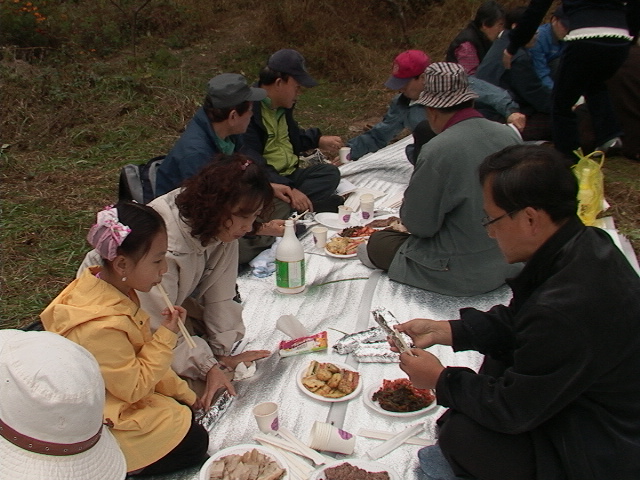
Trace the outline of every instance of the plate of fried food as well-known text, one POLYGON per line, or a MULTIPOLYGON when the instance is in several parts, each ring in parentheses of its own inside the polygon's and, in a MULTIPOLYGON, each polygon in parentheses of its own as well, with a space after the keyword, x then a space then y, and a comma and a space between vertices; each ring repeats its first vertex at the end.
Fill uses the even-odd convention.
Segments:
POLYGON ((345 460, 336 460, 328 463, 315 470, 312 474, 309 480, 339 480, 343 479, 356 480, 400 480, 400 477, 390 468, 380 463, 363 459, 357 459, 353 458, 345 460))
POLYGON ((396 417, 408 417, 427 414, 433 412, 437 407, 436 398, 434 392, 429 389, 416 389, 408 378, 404 378, 392 380, 383 380, 382 384, 378 384, 367 388, 364 394, 364 401, 366 405, 375 411, 384 415, 396 417))
POLYGON ((325 246, 325 254, 332 257, 339 258, 354 258, 357 254, 357 249, 360 244, 366 242, 366 238, 351 238, 339 236, 334 236, 329 240, 325 246))
POLYGON ((314 360, 299 370, 297 380, 298 385, 302 392, 315 399, 328 402, 338 402, 350 400, 358 395, 362 389, 362 385, 359 373, 349 366, 345 364, 337 362, 319 362, 314 360))
POLYGON ((225 480, 231 478, 249 478, 259 480, 285 480, 289 478, 286 461, 282 455, 270 448, 259 445, 243 444, 223 449, 212 455, 201 467, 198 480, 225 480))

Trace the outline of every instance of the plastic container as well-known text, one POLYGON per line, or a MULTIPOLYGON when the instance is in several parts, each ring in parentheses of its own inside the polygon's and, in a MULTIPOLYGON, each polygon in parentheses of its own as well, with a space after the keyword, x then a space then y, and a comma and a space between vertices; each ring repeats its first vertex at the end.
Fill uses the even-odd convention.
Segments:
POLYGON ((285 230, 283 238, 276 250, 276 287, 277 291, 287 294, 293 294, 302 292, 305 288, 305 263, 303 246, 295 234, 294 221, 289 219, 285 221, 285 230))

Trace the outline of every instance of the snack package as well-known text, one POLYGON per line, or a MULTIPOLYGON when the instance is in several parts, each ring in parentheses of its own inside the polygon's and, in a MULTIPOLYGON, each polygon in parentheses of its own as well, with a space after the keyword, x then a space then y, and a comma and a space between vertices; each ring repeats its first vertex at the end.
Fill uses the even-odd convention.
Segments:
POLYGON ((328 349, 327 331, 323 331, 312 335, 298 338, 293 340, 281 341, 279 345, 279 352, 282 357, 286 357, 306 353, 315 352, 328 349))

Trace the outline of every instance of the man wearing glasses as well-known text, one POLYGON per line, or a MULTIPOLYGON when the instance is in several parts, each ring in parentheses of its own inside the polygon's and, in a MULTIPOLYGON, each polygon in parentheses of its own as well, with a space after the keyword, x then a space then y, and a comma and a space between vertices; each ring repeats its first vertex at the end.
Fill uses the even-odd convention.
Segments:
POLYGON ((437 136, 422 146, 400 210, 403 231, 383 231, 374 233, 367 244, 359 247, 358 256, 365 265, 386 270, 392 280, 446 295, 471 296, 491 291, 504 284, 506 278, 516 275, 521 266, 508 264, 504 259, 495 240, 489 238, 481 224, 483 214, 481 188, 477 181, 477 168, 485 157, 504 148, 522 142, 513 128, 486 119, 472 106, 477 96, 470 88, 467 76, 460 64, 443 62, 431 64, 425 71, 425 88, 416 102, 426 106, 426 118, 437 136))
POLYGON ((559 153, 545 146, 511 146, 487 158, 480 167, 487 233, 496 240, 508 263, 527 262, 520 274, 509 282, 514 297, 508 306, 498 304, 485 313, 472 308, 461 309, 459 320, 443 321, 416 318, 397 327, 411 336, 417 348, 400 356, 401 366, 417 388, 436 388, 437 403, 449 408, 439 420, 439 443, 419 451, 420 464, 428 480, 451 480, 462 478, 493 480, 501 479, 634 480, 640 478, 640 294, 640 278, 606 232, 594 227, 585 227, 577 216, 577 180, 559 153), (464 367, 444 367, 435 356, 421 349, 437 344, 452 346, 455 351, 476 350, 486 355, 478 373, 464 367))

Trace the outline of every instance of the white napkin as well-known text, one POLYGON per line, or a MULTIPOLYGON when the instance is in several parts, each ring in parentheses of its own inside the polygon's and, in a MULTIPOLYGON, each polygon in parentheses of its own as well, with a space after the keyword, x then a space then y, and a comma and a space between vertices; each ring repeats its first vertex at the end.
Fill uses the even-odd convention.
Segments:
POLYGON ((309 336, 311 334, 297 319, 294 315, 283 315, 276 321, 276 328, 284 333, 293 339, 309 336))
POLYGON ((367 452, 367 454, 372 460, 376 460, 394 450, 404 443, 409 438, 421 432, 424 427, 423 422, 409 427, 394 436, 377 447, 367 452))

